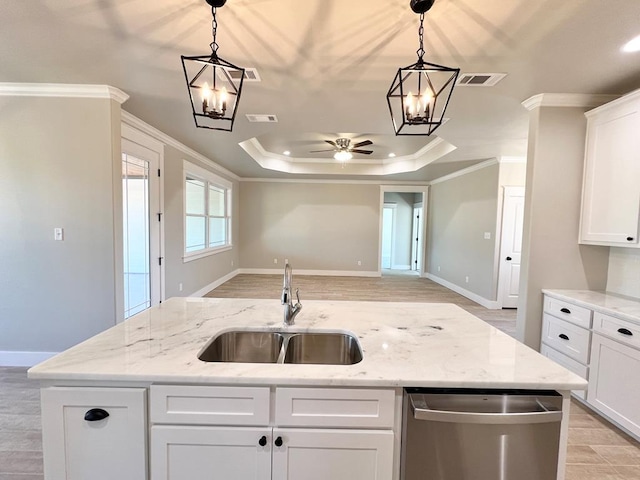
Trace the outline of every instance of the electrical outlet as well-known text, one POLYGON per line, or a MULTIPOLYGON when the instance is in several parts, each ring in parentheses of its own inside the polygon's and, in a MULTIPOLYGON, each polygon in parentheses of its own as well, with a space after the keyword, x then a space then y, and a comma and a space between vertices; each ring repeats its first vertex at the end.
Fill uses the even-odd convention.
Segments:
POLYGON ((465 282, 468 283, 469 283, 469 276, 465 276, 465 282))
POLYGON ((289 261, 290 260, 286 259, 284 260, 285 264, 289 263, 289 261))
POLYGON ((437 271, 440 272, 441 271, 441 267, 439 266, 437 266, 437 271))
POLYGON ((484 239, 488 239, 487 240, 491 239, 491 233, 489 232, 484 232, 484 239))
POLYGON ((183 290, 183 283, 179 283, 178 287, 180 292, 184 291, 183 290))
POLYGON ((362 264, 362 263, 359 259, 357 262, 358 267, 359 266, 363 265, 362 264))
POLYGON ((234 260, 231 260, 231 265, 233 268, 234 264, 234 260))
POLYGON ((278 262, 277 258, 274 258, 273 261, 274 264, 277 264, 278 262))

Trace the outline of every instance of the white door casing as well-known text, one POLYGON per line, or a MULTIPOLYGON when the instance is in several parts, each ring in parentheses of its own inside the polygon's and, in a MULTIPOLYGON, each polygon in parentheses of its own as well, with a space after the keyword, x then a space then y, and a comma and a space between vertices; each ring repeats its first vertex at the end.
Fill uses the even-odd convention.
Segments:
POLYGON ((524 187, 509 187, 504 187, 504 194, 499 269, 498 292, 499 302, 503 308, 516 308, 518 304, 519 285, 524 212, 524 187))

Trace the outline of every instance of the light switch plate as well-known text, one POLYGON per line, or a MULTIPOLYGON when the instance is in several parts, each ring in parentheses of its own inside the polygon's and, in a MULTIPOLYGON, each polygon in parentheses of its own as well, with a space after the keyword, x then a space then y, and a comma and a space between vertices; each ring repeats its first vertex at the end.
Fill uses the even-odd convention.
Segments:
POLYGON ((56 227, 55 229, 54 227, 54 239, 57 241, 63 241, 64 239, 64 229, 60 227, 56 227))

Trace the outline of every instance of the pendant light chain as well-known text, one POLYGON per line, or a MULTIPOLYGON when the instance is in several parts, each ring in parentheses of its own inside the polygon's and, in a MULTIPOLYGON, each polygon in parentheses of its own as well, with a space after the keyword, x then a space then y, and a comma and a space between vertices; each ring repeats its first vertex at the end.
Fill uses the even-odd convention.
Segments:
POLYGON ((217 51, 219 47, 219 46, 216 41, 217 29, 218 24, 217 23, 216 12, 216 8, 212 6, 212 17, 213 15, 212 24, 212 33, 213 41, 210 45, 212 52, 213 56, 217 57, 217 51))
POLYGON ((423 24, 424 20, 424 13, 420 13, 420 24, 418 34, 419 32, 419 48, 416 53, 417 53, 418 57, 419 63, 423 63, 423 59, 425 52, 423 42, 424 44, 424 28, 423 24))

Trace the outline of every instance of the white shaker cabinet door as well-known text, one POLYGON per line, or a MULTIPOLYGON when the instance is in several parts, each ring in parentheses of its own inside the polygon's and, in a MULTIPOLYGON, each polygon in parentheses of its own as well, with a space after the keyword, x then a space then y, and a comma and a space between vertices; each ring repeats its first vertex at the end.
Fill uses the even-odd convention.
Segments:
POLYGON ((629 98, 622 98, 588 113, 588 120, 580 236, 580 243, 617 246, 638 247, 640 207, 640 97, 636 95, 629 98))
POLYGON ((152 426, 151 431, 151 463, 150 467, 152 480, 185 480, 208 479, 241 480, 271 480, 271 428, 176 426, 152 426))
POLYGON ((638 408, 640 396, 640 350, 631 347, 605 337, 597 333, 593 334, 589 384, 587 401, 598 410, 636 435, 640 436, 640 408, 638 408))
POLYGON ((361 480, 388 480, 393 478, 393 458, 394 436, 392 431, 370 430, 346 430, 294 429, 274 428, 273 435, 274 440, 273 455, 273 480, 317 480, 338 479, 361 480))
POLYGON ((46 388, 41 391, 45 480, 143 480, 147 478, 146 443, 147 434, 146 391, 141 388, 70 388, 46 388))

